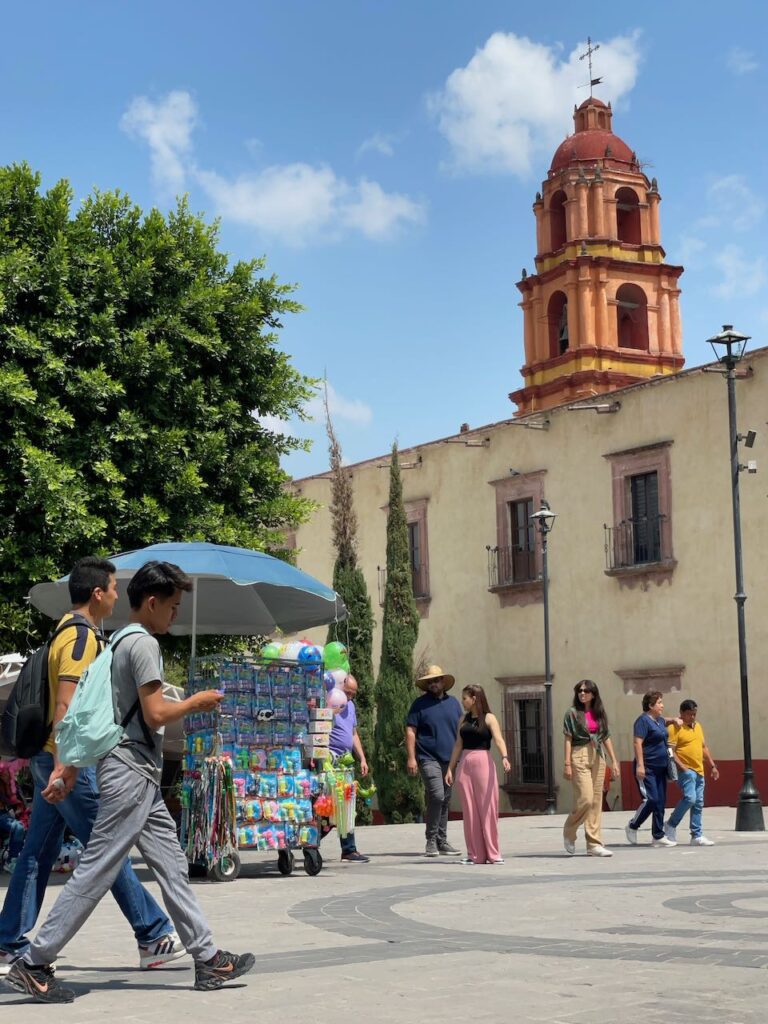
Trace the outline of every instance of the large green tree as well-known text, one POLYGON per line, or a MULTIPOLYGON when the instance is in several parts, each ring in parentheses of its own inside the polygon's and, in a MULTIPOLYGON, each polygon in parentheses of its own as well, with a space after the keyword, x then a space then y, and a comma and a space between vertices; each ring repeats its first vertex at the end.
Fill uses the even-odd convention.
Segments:
MULTIPOLYGON (((332 424, 326 400, 326 428, 328 436, 331 473, 331 498, 330 507, 334 547, 336 551, 332 586, 345 602, 348 615, 344 622, 330 624, 327 641, 339 640, 348 645, 351 674, 357 679, 358 691, 355 701, 360 739, 367 757, 372 757, 374 746, 374 682, 372 658, 372 648, 374 620, 370 598, 364 576, 357 559, 357 519, 354 506, 350 473, 343 465, 341 447, 332 424)), ((361 801, 358 806, 357 822, 368 825, 372 819, 371 808, 361 801)))
POLYGON ((218 227, 191 213, 183 199, 167 216, 155 209, 145 214, 120 192, 95 193, 74 210, 72 190, 65 180, 42 192, 39 175, 23 164, 0 168, 0 418, 3 456, 0 462, 0 648, 19 646, 26 617, 22 600, 31 583, 60 575, 82 554, 127 549, 162 540, 205 540, 263 549, 281 547, 283 531, 305 518, 308 504, 286 492, 279 457, 304 443, 269 430, 262 419, 299 414, 313 388, 277 346, 282 316, 300 308, 290 297, 292 288, 264 275, 264 260, 231 263, 218 246, 218 227))
POLYGON ((387 545, 386 556, 387 574, 383 615, 381 660, 376 687, 376 720, 375 773, 379 807, 388 823, 411 822, 418 819, 423 809, 423 792, 420 780, 407 774, 407 760, 405 746, 405 723, 408 710, 416 694, 413 687, 413 667, 414 649, 418 638, 419 616, 413 594, 406 515, 404 506, 397 443, 392 450, 387 528, 387 545))

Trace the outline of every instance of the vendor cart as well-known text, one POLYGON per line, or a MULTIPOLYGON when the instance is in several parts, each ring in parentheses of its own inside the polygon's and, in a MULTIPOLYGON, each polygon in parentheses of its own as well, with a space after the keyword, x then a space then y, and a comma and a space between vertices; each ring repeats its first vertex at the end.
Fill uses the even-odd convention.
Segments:
POLYGON ((204 867, 212 881, 233 881, 240 873, 239 851, 277 852, 277 869, 286 876, 294 870, 294 851, 301 850, 307 875, 318 875, 323 865, 315 803, 323 785, 319 768, 327 756, 332 712, 324 706, 323 669, 318 648, 309 648, 304 661, 269 660, 218 655, 195 658, 191 664, 189 693, 211 688, 223 691, 224 697, 216 712, 192 715, 185 718, 185 745, 182 786, 182 844, 191 867, 204 867))

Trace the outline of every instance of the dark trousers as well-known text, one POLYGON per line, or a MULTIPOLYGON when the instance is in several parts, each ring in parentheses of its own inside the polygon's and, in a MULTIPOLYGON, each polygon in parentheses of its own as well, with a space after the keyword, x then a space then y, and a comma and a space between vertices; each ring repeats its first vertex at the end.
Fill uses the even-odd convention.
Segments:
POLYGON ((432 758, 423 758, 419 763, 419 770, 424 784, 426 797, 425 828, 427 842, 435 841, 440 845, 447 843, 447 824, 452 788, 445 783, 445 773, 448 767, 448 763, 440 762, 432 758))
POLYGON ((629 824, 630 829, 638 829, 648 817, 652 815, 652 834, 654 839, 661 839, 664 835, 664 816, 666 801, 667 779, 667 765, 660 767, 651 767, 646 764, 644 780, 636 779, 639 790, 643 801, 629 824))

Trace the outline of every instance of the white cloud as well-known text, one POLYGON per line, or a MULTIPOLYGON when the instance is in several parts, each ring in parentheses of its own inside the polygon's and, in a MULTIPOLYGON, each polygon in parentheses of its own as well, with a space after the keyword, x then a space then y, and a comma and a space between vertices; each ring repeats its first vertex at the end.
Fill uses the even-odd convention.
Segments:
MULTIPOLYGON (((361 426, 366 426, 372 421, 372 409, 360 399, 349 399, 338 393, 330 383, 326 381, 328 407, 332 420, 339 420, 349 422, 361 426)), ((316 420, 324 420, 325 416, 324 394, 318 394, 307 403, 305 410, 307 415, 316 420)))
POLYGON ((369 239, 381 240, 393 237, 404 225, 421 223, 425 216, 425 207, 406 196, 395 193, 387 193, 376 183, 362 179, 354 186, 338 176, 330 167, 297 163, 270 167, 256 173, 242 175, 231 181, 212 171, 198 171, 195 177, 215 204, 218 213, 224 218, 250 226, 295 245, 322 240, 336 240, 347 230, 356 230, 369 239))
MULTIPOLYGON (((441 91, 428 98, 428 104, 441 132, 450 143, 454 169, 467 172, 499 172, 527 176, 534 165, 539 165, 572 128, 570 113, 573 104, 583 101, 587 92, 580 88, 588 79, 587 63, 578 59, 587 44, 580 44, 563 60, 559 50, 511 33, 496 32, 465 66, 452 71, 441 91)), ((604 76, 605 84, 597 87, 601 98, 614 103, 627 94, 635 84, 640 58, 638 32, 601 43, 593 71, 593 76, 604 76)))
POLYGON ((291 436, 292 433, 289 421, 286 420, 272 414, 259 415, 258 411, 254 411, 252 415, 264 429, 276 435, 285 436, 291 436))
POLYGON ((716 180, 708 189, 707 194, 708 214, 698 224, 704 227, 725 227, 741 231, 749 230, 761 219, 765 211, 765 202, 748 185, 742 175, 732 174, 716 180))
MULTIPOLYGON (((356 183, 348 182, 327 165, 314 166, 303 162, 274 166, 228 178, 213 169, 200 168, 195 163, 192 145, 192 132, 197 120, 197 108, 190 93, 175 90, 156 102, 143 95, 134 99, 121 119, 121 128, 130 135, 147 143, 150 151, 153 175, 161 189, 178 192, 190 178, 201 186, 215 206, 217 213, 225 219, 249 226, 290 244, 335 241, 347 232, 356 232, 369 239, 380 241, 395 237, 405 226, 423 223, 427 214, 425 205, 403 194, 385 191, 377 182, 361 179, 356 183)), ((253 155, 261 148, 259 140, 252 139, 245 142, 253 155)))
POLYGON ((726 66, 733 74, 741 76, 756 71, 760 66, 753 52, 738 46, 732 46, 726 54, 725 62, 726 66))
POLYGON ((765 285, 767 280, 765 259, 762 257, 754 258, 746 256, 742 248, 733 244, 728 244, 712 259, 720 274, 721 279, 714 292, 722 298, 742 298, 757 294, 765 285))
POLYGON ((404 224, 421 224, 425 218, 425 206, 402 194, 385 192, 377 182, 361 179, 341 211, 341 220, 350 227, 358 230, 367 237, 382 240, 392 236, 404 224))
POLYGON ((127 134, 145 141, 149 146, 153 177, 161 189, 178 192, 183 189, 186 176, 186 167, 191 154, 191 133, 197 121, 196 105, 190 94, 184 91, 172 91, 164 98, 156 102, 145 96, 135 97, 121 119, 120 126, 127 134))
POLYGON ((394 149, 395 137, 378 132, 363 141, 358 148, 357 153, 358 158, 368 152, 373 152, 391 158, 394 154, 394 149))

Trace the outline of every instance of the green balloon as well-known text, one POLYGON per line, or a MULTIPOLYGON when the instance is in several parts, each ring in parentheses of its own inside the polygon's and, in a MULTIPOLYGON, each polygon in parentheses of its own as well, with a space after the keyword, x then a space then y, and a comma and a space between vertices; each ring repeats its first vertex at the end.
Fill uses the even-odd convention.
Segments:
POLYGON ((342 669, 348 672, 349 668, 348 656, 346 647, 338 641, 334 641, 325 645, 323 652, 323 660, 326 671, 332 671, 336 669, 342 669))
POLYGON ((269 662, 280 658, 281 654, 281 645, 276 643, 268 643, 262 648, 261 655, 261 660, 264 662, 269 662))

